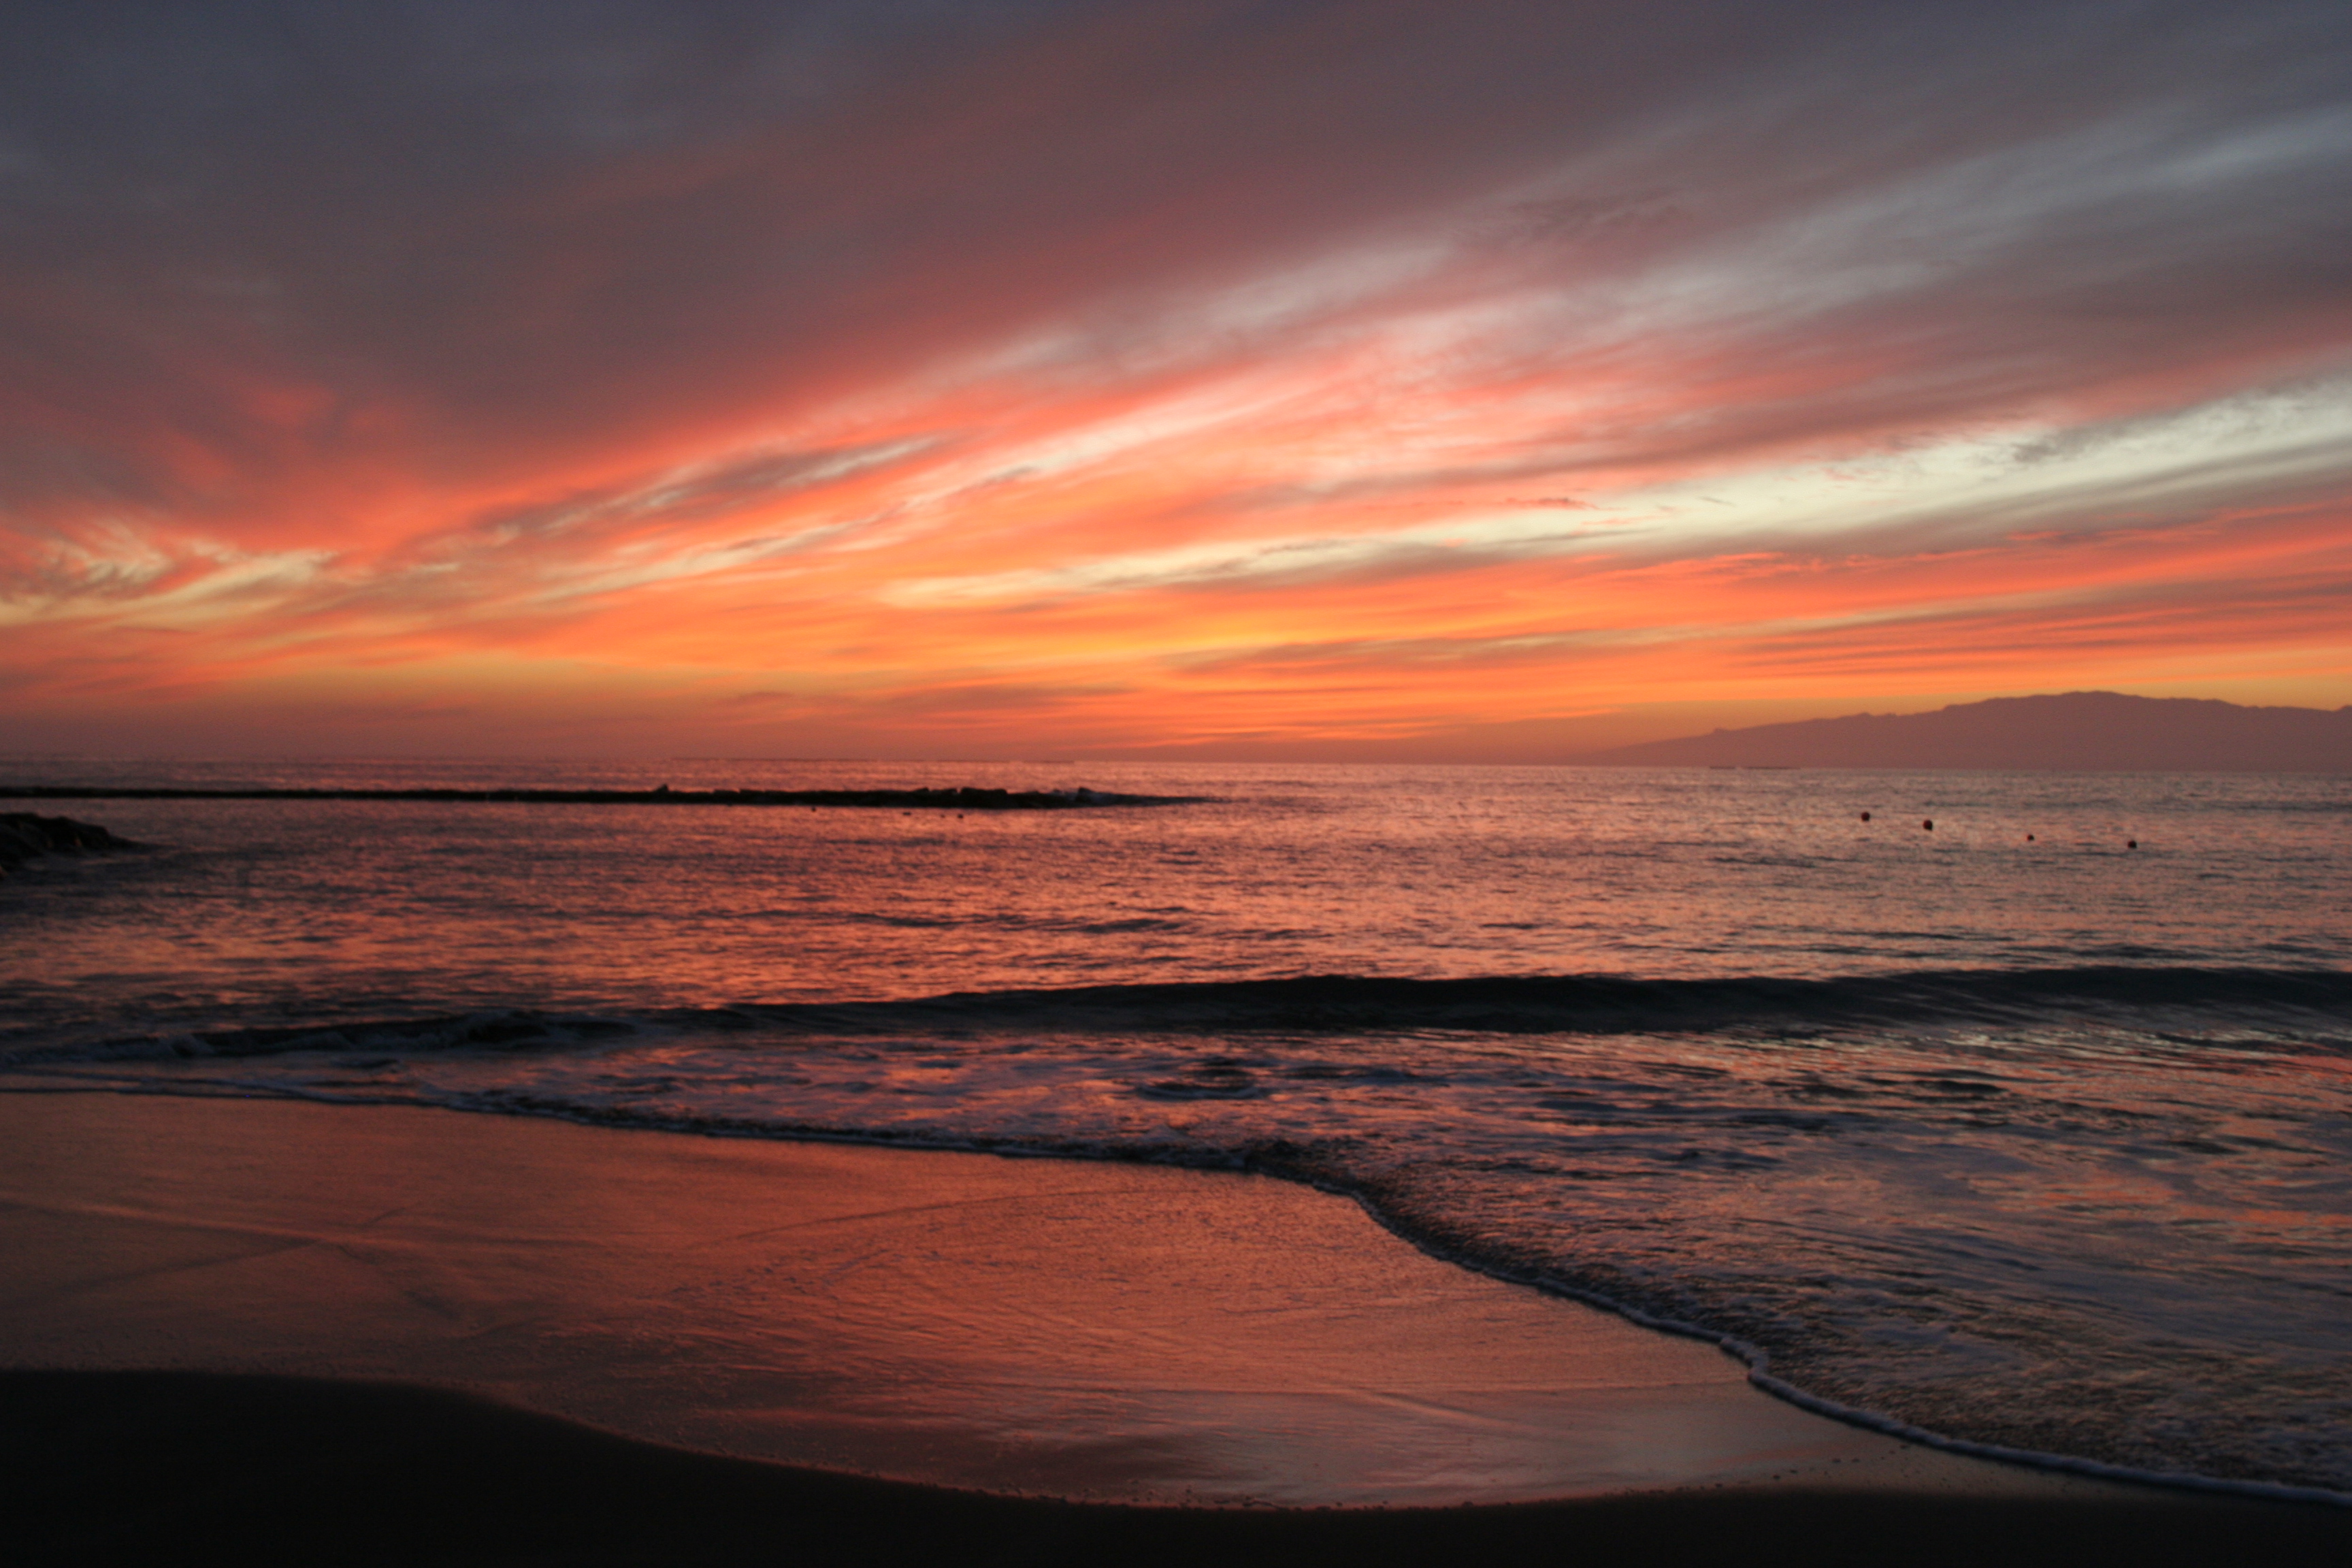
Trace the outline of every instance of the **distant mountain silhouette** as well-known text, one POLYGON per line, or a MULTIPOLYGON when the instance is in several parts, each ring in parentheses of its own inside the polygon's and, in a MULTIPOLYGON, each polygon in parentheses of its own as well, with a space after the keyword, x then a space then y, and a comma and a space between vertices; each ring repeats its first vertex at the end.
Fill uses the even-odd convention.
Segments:
POLYGON ((1581 764, 1669 766, 1753 766, 2017 770, 2352 773, 2352 709, 2254 708, 2218 700, 2139 698, 2110 692, 2077 692, 1980 701, 1905 716, 1868 714, 1759 726, 1612 749, 1570 759, 1581 764))

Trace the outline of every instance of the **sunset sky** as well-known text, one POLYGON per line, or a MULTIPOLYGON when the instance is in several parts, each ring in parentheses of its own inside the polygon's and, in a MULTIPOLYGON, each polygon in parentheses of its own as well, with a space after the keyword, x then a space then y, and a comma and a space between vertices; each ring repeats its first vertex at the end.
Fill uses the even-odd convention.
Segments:
POLYGON ((229 755, 268 752, 1538 759, 1720 725, 2085 688, 2331 707, 2352 701, 2352 14, 2342 2, 2121 3, 957 3, 19 5, 0 62, 0 750, 229 755))

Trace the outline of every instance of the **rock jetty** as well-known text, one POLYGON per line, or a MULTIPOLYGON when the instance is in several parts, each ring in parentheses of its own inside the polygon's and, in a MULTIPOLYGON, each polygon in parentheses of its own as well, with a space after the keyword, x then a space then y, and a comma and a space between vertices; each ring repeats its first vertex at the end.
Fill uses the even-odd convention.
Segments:
POLYGON ((1024 792, 977 787, 840 790, 674 790, 666 785, 649 790, 573 788, 259 788, 133 787, 40 785, 0 788, 0 798, 26 799, 257 800, 340 800, 600 805, 895 807, 980 811, 1056 810, 1086 807, 1183 804, 1194 798, 1120 794, 1081 788, 1024 792))

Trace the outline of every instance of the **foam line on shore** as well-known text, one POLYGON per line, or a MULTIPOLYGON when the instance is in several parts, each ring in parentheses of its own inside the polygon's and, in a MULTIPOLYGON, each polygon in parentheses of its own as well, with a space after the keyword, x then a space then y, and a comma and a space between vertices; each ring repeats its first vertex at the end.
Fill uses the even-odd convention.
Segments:
POLYGON ((1940 1451, 2064 1474, 2180 1490, 2352 1509, 2352 1494, 2324 1489, 2138 1468, 2072 1456, 1988 1444, 1944 1435, 1893 1416, 1814 1394, 1771 1373, 1769 1352, 1749 1342, 1690 1322, 1653 1314, 1605 1294, 1569 1283, 1545 1272, 1498 1267, 1476 1257, 1433 1245, 1386 1214, 1373 1199, 1335 1185, 1325 1188, 1355 1197, 1378 1223, 1429 1255, 1507 1282, 1521 1284, 1620 1315, 1639 1327, 1712 1343, 1746 1364, 1748 1382, 1763 1392, 1811 1413, 1940 1451))

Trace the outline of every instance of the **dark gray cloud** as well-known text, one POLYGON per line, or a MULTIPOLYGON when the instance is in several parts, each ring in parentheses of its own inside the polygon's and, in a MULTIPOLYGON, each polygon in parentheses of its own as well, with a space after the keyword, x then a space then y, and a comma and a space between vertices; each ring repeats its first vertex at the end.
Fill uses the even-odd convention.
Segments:
MULTIPOLYGON (((1839 300, 1758 301, 1752 352, 1798 354, 1824 337, 1915 351, 1870 396, 1929 416, 2275 339, 2342 301, 2352 270, 2352 214, 2337 194, 2352 71, 2337 5, 1186 4, 501 5, 21 5, 0 87, 0 323, 16 416, 43 433, 23 484, 79 468, 173 489, 166 430, 253 471, 381 442, 366 412, 392 405, 446 464, 491 464, 608 426, 721 420, 750 404, 792 406, 1029 322, 1281 263, 1351 235, 1451 221, 1487 193, 1523 238, 1508 266, 1641 269, 1811 221, 1823 269, 1913 267, 1914 282, 1839 300), (251 381, 315 384, 325 395, 294 437, 224 391, 251 381)), ((1828 392, 1770 410, 1783 427, 1853 419, 1854 398, 1828 392)))

